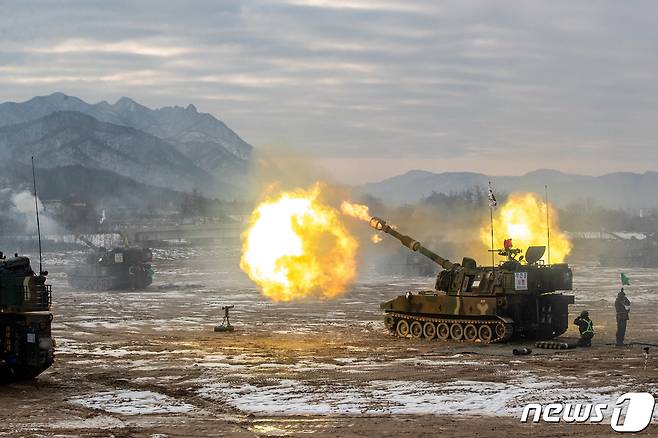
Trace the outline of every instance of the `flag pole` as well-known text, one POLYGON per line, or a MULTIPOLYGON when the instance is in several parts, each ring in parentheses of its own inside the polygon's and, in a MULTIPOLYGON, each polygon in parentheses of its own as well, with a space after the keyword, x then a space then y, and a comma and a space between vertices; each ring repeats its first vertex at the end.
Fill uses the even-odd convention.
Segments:
POLYGON ((491 247, 492 269, 495 269, 495 262, 494 241, 494 236, 493 213, 493 208, 497 206, 497 201, 493 192, 493 189, 490 180, 488 183, 488 196, 490 211, 490 219, 491 241, 491 247))
POLYGON ((547 240, 547 253, 548 265, 550 266, 551 262, 550 243, 550 225, 549 210, 549 206, 548 189, 546 184, 545 187, 545 194, 546 214, 546 218, 547 240))
POLYGON ((495 268, 495 264, 494 245, 494 238, 493 217, 493 207, 490 206, 490 218, 491 238, 491 252, 492 264, 492 268, 495 268))

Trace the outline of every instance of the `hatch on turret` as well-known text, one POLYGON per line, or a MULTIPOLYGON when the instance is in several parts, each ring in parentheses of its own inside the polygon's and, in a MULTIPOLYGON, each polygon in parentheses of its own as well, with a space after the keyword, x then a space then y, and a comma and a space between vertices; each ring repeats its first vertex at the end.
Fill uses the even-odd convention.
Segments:
POLYGON ((525 256, 525 260, 527 264, 533 264, 540 260, 543 256, 545 252, 546 248, 545 246, 530 246, 527 250, 525 256))

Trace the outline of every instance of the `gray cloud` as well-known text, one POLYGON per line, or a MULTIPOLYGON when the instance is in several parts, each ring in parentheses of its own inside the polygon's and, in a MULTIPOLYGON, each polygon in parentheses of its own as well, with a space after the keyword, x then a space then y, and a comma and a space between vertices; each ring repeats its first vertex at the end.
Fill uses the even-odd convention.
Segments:
POLYGON ((655 169, 658 107, 657 8, 650 2, 546 2, 319 0, 208 1, 186 2, 139 1, 0 1, 0 100, 24 100, 34 95, 62 91, 91 101, 114 100, 125 94, 151 106, 195 103, 199 109, 219 116, 257 147, 282 143, 313 156, 330 166, 336 175, 350 181, 363 181, 421 167, 433 170, 476 170, 502 174, 544 167, 591 173, 610 171, 655 169))

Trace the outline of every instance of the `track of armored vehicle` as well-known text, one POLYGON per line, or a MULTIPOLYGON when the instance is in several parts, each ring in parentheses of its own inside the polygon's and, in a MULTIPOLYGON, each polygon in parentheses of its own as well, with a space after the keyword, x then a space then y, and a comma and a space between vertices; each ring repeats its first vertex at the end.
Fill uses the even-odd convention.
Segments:
POLYGON ((385 317, 384 324, 392 333, 400 337, 406 337, 430 339, 437 339, 441 341, 496 343, 505 342, 511 338, 513 333, 513 322, 509 320, 487 320, 463 318, 442 318, 413 315, 395 312, 388 312, 385 317))

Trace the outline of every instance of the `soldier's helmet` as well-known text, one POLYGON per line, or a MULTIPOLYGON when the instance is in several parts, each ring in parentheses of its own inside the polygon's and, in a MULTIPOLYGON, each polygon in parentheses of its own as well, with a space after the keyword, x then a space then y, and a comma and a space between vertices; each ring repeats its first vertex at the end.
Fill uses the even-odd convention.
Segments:
POLYGON ((583 310, 580 315, 581 317, 586 318, 584 317, 589 317, 589 312, 585 310, 583 310))

